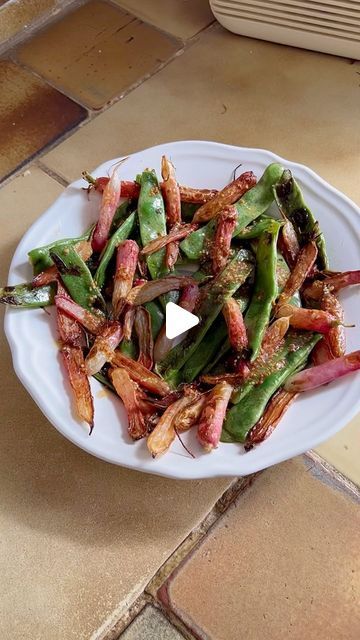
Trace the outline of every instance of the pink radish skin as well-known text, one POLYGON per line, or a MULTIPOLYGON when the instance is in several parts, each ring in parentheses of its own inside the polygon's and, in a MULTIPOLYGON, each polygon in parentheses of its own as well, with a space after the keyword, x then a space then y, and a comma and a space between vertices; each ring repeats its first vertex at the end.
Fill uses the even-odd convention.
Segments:
POLYGON ((115 314, 118 318, 125 304, 125 300, 132 287, 139 254, 139 248, 137 244, 134 240, 126 240, 117 246, 116 267, 114 282, 114 286, 112 298, 112 302, 115 314))
POLYGON ((359 350, 309 369, 306 369, 296 374, 288 379, 284 386, 285 390, 295 393, 311 390, 351 373, 352 372, 360 369, 360 350, 359 350))
POLYGON ((284 304, 277 310, 277 317, 288 317, 289 319, 290 325, 296 329, 313 331, 325 334, 328 333, 331 328, 339 324, 337 320, 329 313, 323 310, 299 308, 288 304, 284 304))
POLYGON ((107 241, 112 221, 119 202, 121 191, 120 168, 118 165, 114 170, 109 181, 106 185, 103 192, 99 218, 95 228, 92 240, 92 247, 94 251, 100 253, 103 249, 107 241))
POLYGON ((106 321, 103 316, 97 316, 74 302, 69 297, 62 295, 55 295, 55 304, 57 309, 62 311, 75 320, 91 333, 98 334, 103 328, 106 321))
POLYGON ((219 383, 212 389, 203 409, 199 421, 197 436, 200 443, 208 453, 219 444, 223 424, 227 408, 233 389, 231 385, 224 381, 219 383))

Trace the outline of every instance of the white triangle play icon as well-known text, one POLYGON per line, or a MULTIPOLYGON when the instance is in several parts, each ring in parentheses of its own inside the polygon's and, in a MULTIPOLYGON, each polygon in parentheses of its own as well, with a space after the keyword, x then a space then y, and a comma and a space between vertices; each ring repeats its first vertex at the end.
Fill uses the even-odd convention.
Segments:
POLYGON ((195 315, 184 309, 175 303, 169 302, 166 306, 166 336, 169 340, 175 338, 186 331, 195 326, 199 323, 199 318, 195 315))

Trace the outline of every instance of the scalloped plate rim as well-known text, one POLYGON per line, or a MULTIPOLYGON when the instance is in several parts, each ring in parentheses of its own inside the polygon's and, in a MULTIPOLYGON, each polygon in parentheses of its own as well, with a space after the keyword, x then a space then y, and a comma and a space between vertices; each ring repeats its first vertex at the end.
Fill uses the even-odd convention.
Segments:
MULTIPOLYGON (((198 465, 196 460, 191 460, 191 466, 176 470, 166 463, 156 464, 171 458, 169 453, 157 461, 134 462, 128 463, 125 459, 120 460, 110 452, 94 451, 86 445, 86 440, 80 441, 77 432, 64 428, 49 409, 46 399, 39 391, 30 374, 24 367, 20 355, 21 350, 18 338, 13 335, 12 317, 20 311, 12 309, 6 309, 4 324, 5 332, 11 351, 16 374, 42 412, 56 429, 72 442, 89 453, 103 460, 132 469, 176 479, 196 479, 237 475, 241 475, 241 457, 238 465, 225 463, 216 458, 216 453, 206 456, 208 465, 198 465)), ((158 152, 159 156, 164 152, 169 152, 186 147, 191 157, 193 147, 218 149, 230 153, 234 151, 238 153, 255 154, 271 162, 279 162, 293 169, 298 178, 300 173, 310 177, 315 185, 320 185, 347 205, 353 214, 360 216, 360 210, 355 203, 305 165, 289 161, 270 151, 258 148, 240 147, 216 142, 190 140, 161 144, 133 153, 129 158, 133 159, 142 154, 158 152)), ((246 465, 246 474, 258 471, 300 454, 316 446, 342 429, 356 414, 360 406, 360 396, 358 402, 347 408, 341 423, 335 422, 328 427, 326 434, 313 435, 306 447, 300 442, 293 446, 290 454, 279 450, 269 456, 263 454, 258 461, 254 460, 253 464, 246 465)), ((71 191, 82 186, 84 182, 80 179, 71 183, 59 197, 31 226, 24 235, 16 249, 9 269, 9 279, 13 282, 13 272, 17 264, 17 258, 21 255, 29 237, 43 227, 55 207, 65 199, 72 196, 71 191)), ((92 174, 99 177, 120 158, 101 163, 92 174)), ((360 380, 360 374, 354 374, 358 384, 360 380)), ((255 450, 260 451, 263 444, 255 450)), ((245 456, 249 459, 251 452, 245 456)), ((80 430, 81 425, 77 424, 80 430)))

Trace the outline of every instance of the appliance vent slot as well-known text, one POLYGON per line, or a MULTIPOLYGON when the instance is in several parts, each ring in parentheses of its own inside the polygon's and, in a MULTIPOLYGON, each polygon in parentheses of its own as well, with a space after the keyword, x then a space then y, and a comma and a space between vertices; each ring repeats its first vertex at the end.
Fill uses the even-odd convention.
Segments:
POLYGON ((210 5, 215 16, 224 27, 236 33, 284 44, 340 55, 357 59, 360 58, 360 0, 253 0, 210 0, 210 5))
POLYGON ((319 9, 310 2, 306 6, 302 6, 302 3, 297 1, 289 2, 281 0, 256 0, 256 2, 249 0, 213 0, 213 8, 221 10, 232 10, 237 14, 241 9, 245 12, 243 16, 245 19, 247 11, 254 11, 264 13, 274 14, 280 18, 288 16, 297 16, 310 22, 312 20, 319 22, 354 25, 358 30, 360 27, 360 2, 358 10, 351 13, 345 13, 340 9, 336 10, 333 6, 329 11, 325 8, 319 9))
MULTIPOLYGON (((290 28, 298 28, 304 31, 308 29, 317 33, 327 33, 331 35, 338 35, 341 37, 349 37, 349 39, 360 40, 360 33, 358 30, 351 28, 347 24, 344 30, 344 25, 337 23, 330 24, 323 21, 314 21, 304 17, 298 16, 293 17, 282 15, 275 15, 267 11, 256 11, 254 5, 252 10, 247 9, 241 14, 241 19, 252 20, 250 19, 265 21, 280 26, 287 26, 290 28)), ((238 18, 239 14, 225 8, 218 11, 223 15, 238 18)), ((239 2, 239 7, 245 3, 239 2)), ((214 3, 214 8, 218 3, 214 3)))

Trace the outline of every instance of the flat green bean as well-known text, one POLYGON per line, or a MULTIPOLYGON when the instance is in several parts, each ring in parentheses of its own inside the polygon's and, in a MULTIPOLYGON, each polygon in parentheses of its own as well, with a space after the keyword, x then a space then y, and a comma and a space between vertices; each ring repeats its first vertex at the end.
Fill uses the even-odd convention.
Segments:
MULTIPOLYGON (((164 203, 159 186, 155 171, 151 170, 145 170, 139 179, 141 185, 138 203, 138 215, 141 239, 143 246, 160 236, 167 235, 164 203)), ((151 276, 154 280, 167 272, 164 266, 165 249, 160 249, 147 257, 147 264, 151 276)))
POLYGON ((223 304, 226 299, 234 294, 237 289, 243 284, 250 274, 253 267, 251 254, 247 250, 241 249, 225 268, 214 280, 207 284, 202 289, 201 300, 198 307, 194 312, 199 316, 200 320, 199 324, 190 331, 183 342, 172 349, 157 366, 158 372, 162 374, 169 383, 173 384, 174 380, 178 378, 178 372, 185 364, 196 349, 222 309, 223 304))
POLYGON ((40 308, 52 305, 54 304, 54 297, 56 290, 55 284, 46 285, 39 287, 35 287, 30 283, 26 283, 13 286, 7 286, 3 288, 0 288, 0 303, 10 306, 26 308, 40 308))
POLYGON ((106 271, 110 261, 117 247, 121 242, 129 237, 135 225, 136 213, 134 212, 128 216, 117 230, 113 234, 109 239, 100 257, 99 264, 94 276, 94 280, 97 285, 101 289, 105 283, 106 271))
POLYGON ((290 170, 285 170, 282 175, 280 180, 275 184, 273 189, 275 199, 282 214, 292 222, 299 240, 300 245, 304 245, 315 235, 318 249, 317 264, 321 270, 328 269, 329 265, 324 236, 320 231, 318 223, 313 214, 305 202, 299 185, 293 177, 290 170))
POLYGON ((278 289, 278 293, 281 293, 287 281, 290 274, 290 270, 285 260, 280 252, 277 252, 276 275, 278 289))
POLYGON ((227 414, 224 425, 225 437, 226 441, 229 441, 229 435, 232 441, 241 442, 245 442, 247 436, 250 430, 262 416, 267 404, 274 393, 282 386, 285 381, 294 371, 304 367, 311 352, 315 345, 321 338, 321 336, 312 334, 306 334, 301 336, 301 341, 298 347, 295 351, 288 351, 285 360, 285 364, 283 368, 274 372, 265 379, 263 383, 254 388, 237 404, 230 409, 227 414))
POLYGON ((207 332, 197 348, 190 357, 182 369, 182 376, 184 381, 188 383, 193 381, 200 372, 215 358, 218 351, 227 335, 227 328, 224 320, 220 317, 218 317, 210 331, 207 332))
MULTIPOLYGON (((278 291, 279 295, 281 293, 290 274, 290 270, 285 260, 279 251, 277 254, 277 259, 276 272, 278 291)), ((299 292, 296 292, 289 301, 289 303, 300 308, 301 304, 301 300, 299 292)))
MULTIPOLYGON (((229 338, 227 336, 227 327, 224 338, 224 339, 217 349, 214 353, 212 359, 209 359, 205 366, 203 368, 203 373, 207 373, 213 370, 216 366, 224 357, 231 349, 229 338)), ((239 305, 241 312, 243 313, 248 305, 249 301, 248 295, 241 293, 237 292, 234 297, 237 301, 239 305)))
POLYGON ((90 271, 85 263, 72 245, 67 246, 58 246, 50 251, 50 255, 56 266, 64 284, 74 302, 91 311, 95 308, 100 308, 105 311, 105 303, 101 294, 100 290, 94 281, 90 271))
POLYGON ((36 275, 53 265, 53 261, 50 255, 50 251, 59 247, 64 247, 76 244, 81 241, 88 240, 90 237, 94 227, 94 225, 82 235, 75 238, 66 238, 55 241, 47 245, 32 249, 28 254, 31 263, 33 267, 34 276, 36 275))
POLYGON ((269 217, 264 215, 265 216, 260 216, 258 220, 252 225, 247 227, 241 232, 237 235, 237 239, 243 241, 255 239, 259 237, 262 233, 270 228, 271 229, 274 218, 269 217))
POLYGON ((136 360, 138 356, 138 349, 136 343, 132 340, 122 340, 119 347, 121 352, 122 353, 128 357, 134 360, 136 360))
POLYGON ((115 388, 114 387, 110 381, 107 376, 105 376, 101 371, 93 375, 94 378, 114 393, 116 394, 115 388))
POLYGON ((244 382, 234 389, 231 400, 233 404, 238 404, 257 384, 274 370, 278 369, 278 363, 282 361, 286 357, 289 347, 293 340, 293 335, 289 334, 285 341, 285 344, 276 351, 263 366, 256 367, 256 371, 252 372, 251 380, 246 381, 244 382))
POLYGON ((130 202, 129 200, 126 200, 120 204, 117 209, 114 215, 111 226, 110 231, 110 235, 113 235, 115 232, 131 213, 129 210, 130 202))
POLYGON ((272 226, 260 236, 258 243, 256 255, 256 261, 255 280, 253 293, 250 304, 245 316, 245 321, 251 353, 251 360, 254 360, 258 355, 265 332, 269 322, 273 304, 277 295, 277 280, 276 276, 277 256, 276 246, 280 225, 279 221, 273 220, 272 226))
POLYGON ((202 205, 194 203, 182 202, 181 205, 181 217, 182 221, 187 222, 191 222, 197 210, 197 209, 202 205))
POLYGON ((148 311, 150 315, 151 321, 152 332, 153 340, 155 341, 164 323, 165 318, 164 313, 159 304, 155 301, 151 301, 144 304, 144 306, 148 311))
MULTIPOLYGON (((238 215, 237 222, 233 237, 237 236, 244 229, 254 220, 266 212, 274 200, 273 186, 280 178, 284 170, 280 164, 276 163, 272 163, 266 169, 256 185, 244 194, 236 204, 238 215)), ((213 239, 216 225, 216 221, 212 219, 208 223, 192 233, 179 244, 181 249, 191 260, 199 260, 209 246, 213 239)))

